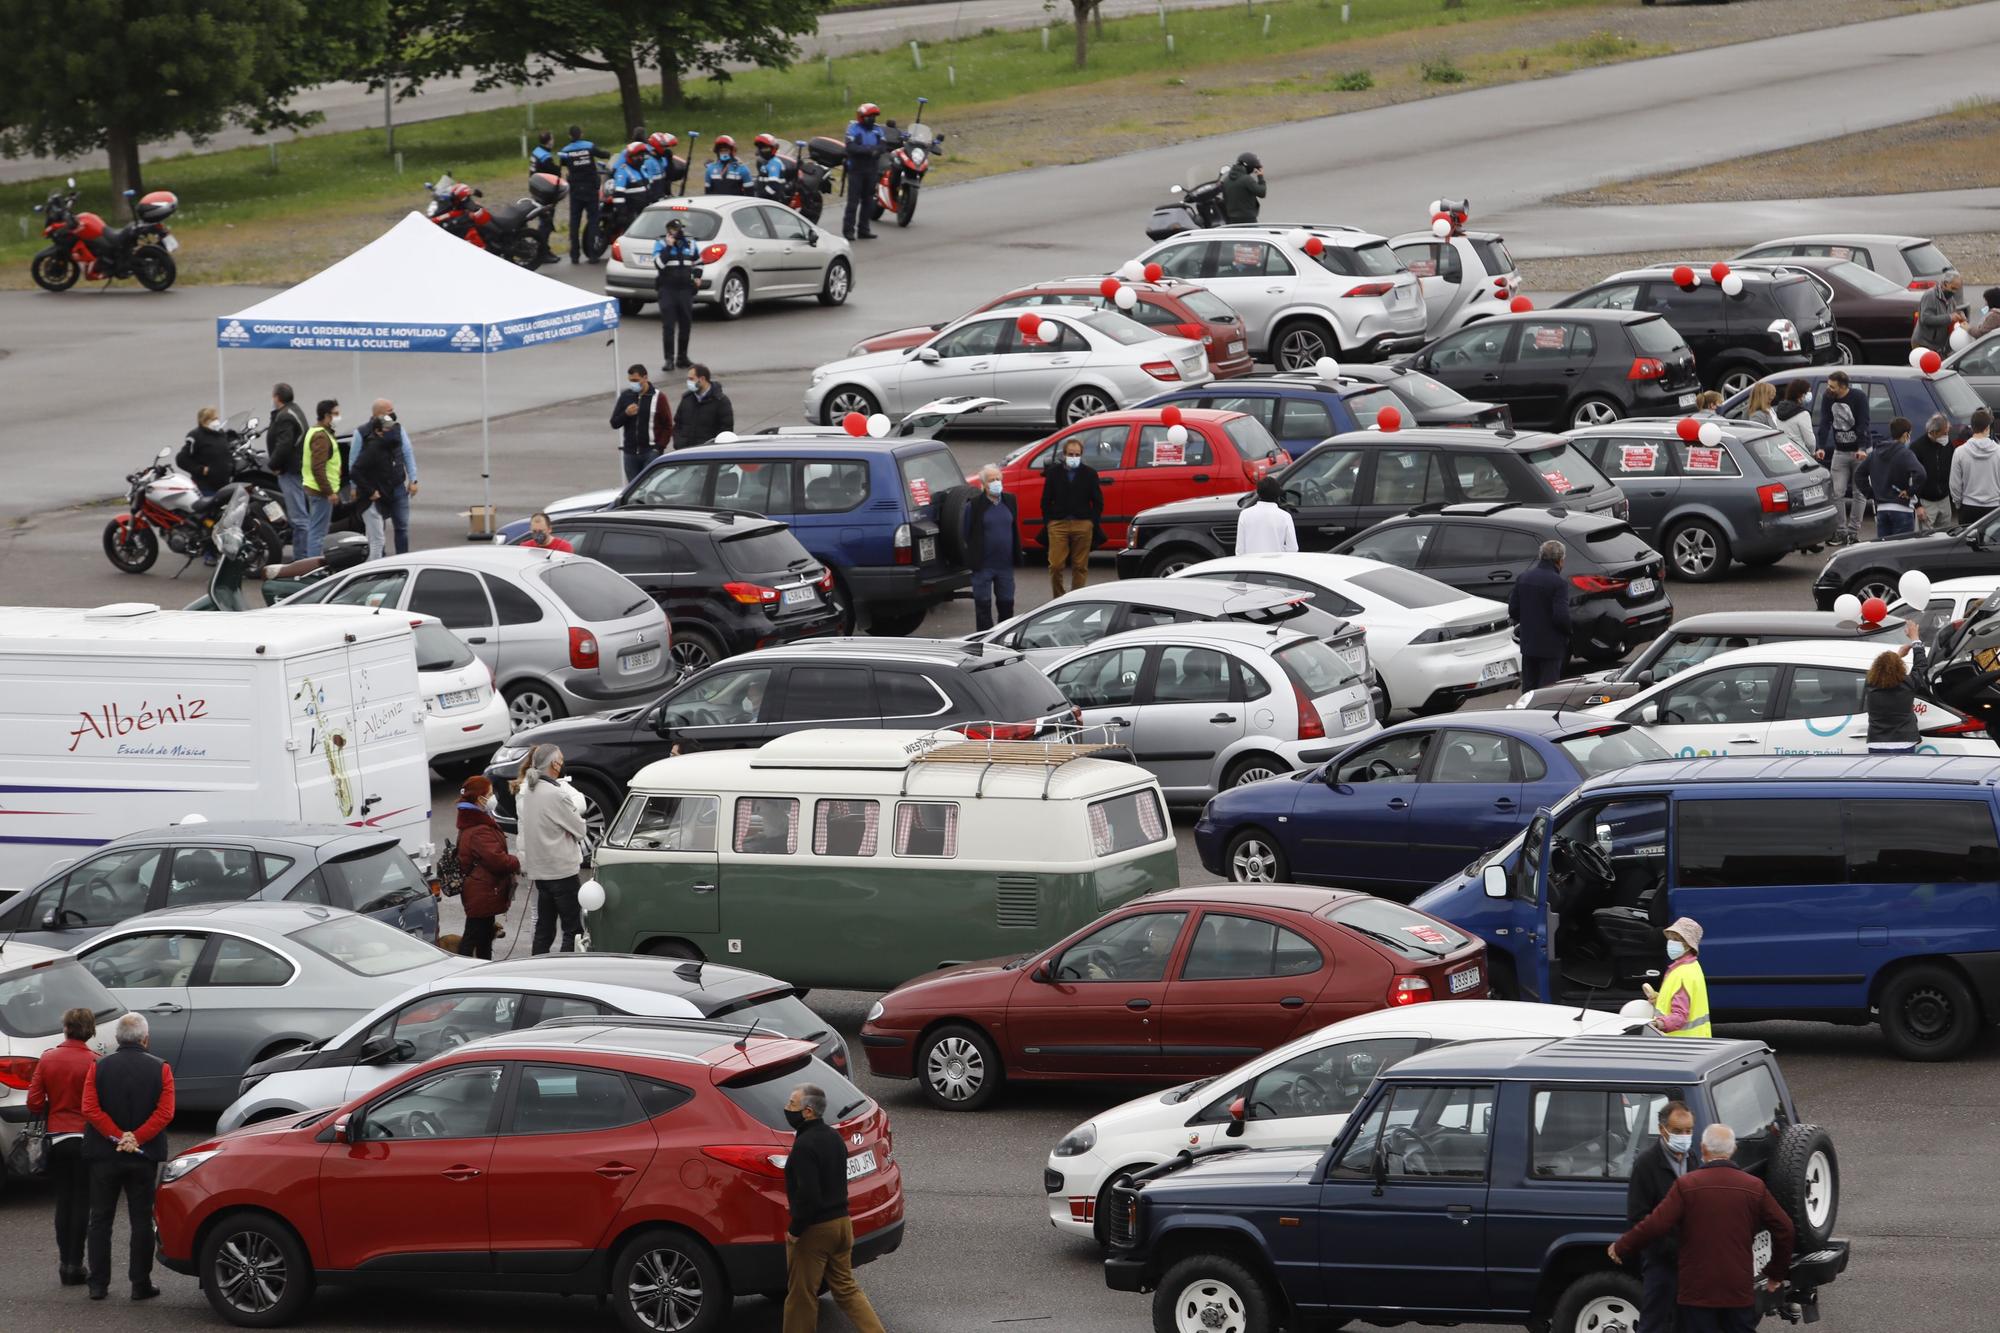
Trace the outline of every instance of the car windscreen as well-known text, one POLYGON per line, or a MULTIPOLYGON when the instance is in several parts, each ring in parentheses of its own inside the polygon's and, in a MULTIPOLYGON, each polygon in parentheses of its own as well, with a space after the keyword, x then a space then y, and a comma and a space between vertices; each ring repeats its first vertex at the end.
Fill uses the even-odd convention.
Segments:
POLYGON ((19 1039, 47 1038, 63 1031, 63 1013, 72 1008, 87 1008, 95 1014, 102 1025, 124 1011, 122 1003, 73 957, 61 957, 0 972, 0 1034, 19 1039))
POLYGON ((1463 395, 1430 377, 1418 372, 1408 371, 1395 378, 1393 386, 1402 398, 1428 408, 1450 408, 1470 401, 1463 395))
POLYGON ((629 580, 594 560, 577 559, 564 561, 542 571, 542 581, 580 623, 600 623, 628 618, 653 605, 652 599, 629 580))
POLYGON ((664 236, 667 220, 677 217, 682 220, 687 239, 698 243, 712 240, 720 231, 721 217, 715 212, 692 208, 684 210, 657 208, 644 211, 623 234, 627 240, 656 241, 664 236))
POLYGON ((1668 752, 1649 736, 1626 727, 1597 729, 1588 734, 1564 738, 1556 742, 1587 779, 1636 763, 1668 758, 1668 752))
POLYGON ((774 577, 804 569, 814 564, 813 559, 787 527, 773 525, 739 533, 725 533, 718 542, 724 561, 732 572, 742 575, 774 577))
POLYGON ((1354 576, 1350 581, 1363 590, 1385 598, 1405 608, 1419 608, 1440 605, 1465 599, 1466 594, 1439 581, 1406 569, 1386 566, 1354 576))
POLYGON ((783 1113, 793 1089, 801 1083, 812 1083, 824 1091, 827 1099, 825 1118, 830 1125, 837 1125, 867 1110, 871 1099, 843 1075, 817 1058, 779 1062, 725 1082, 722 1087, 723 1094, 738 1108, 769 1129, 791 1133, 783 1113))
POLYGON ((1341 276, 1365 276, 1390 277, 1403 270, 1403 266, 1386 242, 1376 241, 1352 247, 1336 243, 1325 245, 1317 257, 1319 265, 1328 272, 1341 276))
POLYGON ((1848 262, 1840 262, 1828 266, 1821 271, 1829 277, 1838 279, 1865 296, 1876 297, 1886 297, 1905 293, 1907 289, 1873 270, 1848 262))
POLYGON ((1948 415, 1956 420, 1963 420, 1985 405, 1980 396, 1956 370, 1927 377, 1940 408, 1948 415))
POLYGON ((1489 274, 1498 274, 1510 272, 1516 268, 1516 264, 1503 239, 1497 236, 1490 239, 1472 238, 1471 245, 1489 274))
POLYGON ((350 971, 372 977, 389 975, 433 964, 450 955, 394 927, 366 916, 341 915, 291 933, 287 938, 350 971))
POLYGON ((992 721, 1027 722, 1057 714, 1067 714, 1071 705, 1049 678, 1024 658, 1011 657, 989 664, 974 662, 968 668, 968 674, 995 711, 992 721))
POLYGON ((1416 416, 1415 410, 1393 390, 1378 386, 1365 390, 1347 394, 1344 398, 1345 403, 1363 429, 1376 425, 1378 412, 1386 408, 1394 409, 1402 416, 1404 424, 1413 424, 1416 416))
POLYGON ((1736 448, 1748 453, 1768 475, 1780 477, 1813 470, 1817 465, 1811 456, 1783 432, 1771 432, 1744 437, 1739 436, 1734 442, 1736 448))
POLYGON ((1674 328, 1662 318, 1656 317, 1628 323, 1625 327, 1634 346, 1639 353, 1656 358, 1677 357, 1689 352, 1685 342, 1674 328))
POLYGON ((1804 277, 1775 280, 1773 284, 1773 295, 1779 307, 1798 330, 1808 333, 1827 319, 1826 302, 1817 286, 1804 277))
POLYGON ((1235 311, 1225 301, 1208 291, 1197 289, 1191 289, 1175 293, 1181 303, 1202 319, 1210 321, 1226 321, 1235 319, 1235 311))
POLYGON ((1309 698, 1320 698, 1353 685, 1358 679, 1354 670, 1336 651, 1324 642, 1314 639, 1298 641, 1273 653, 1273 657, 1305 692, 1309 698))
POLYGON ((1611 484, 1602 473, 1569 443, 1528 451, 1521 456, 1557 497, 1577 494, 1600 493, 1611 484))
POLYGON ((1903 248, 1901 252, 1912 273, 1919 277, 1935 276, 1951 270, 1952 264, 1935 245, 1929 242, 1922 242, 1903 248))
POLYGON ((1326 919, 1355 930, 1403 957, 1420 961, 1443 957, 1465 946, 1470 939, 1448 924, 1399 904, 1380 899, 1366 898, 1355 900, 1330 911, 1326 919))
POLYGON ((819 1042, 829 1034, 830 1026, 799 999, 796 991, 784 990, 739 998, 725 1003, 705 1015, 708 1020, 755 1027, 757 1031, 819 1042))
POLYGON ((1163 337, 1162 333, 1115 311, 1099 310, 1078 314, 1079 321, 1099 333, 1123 345, 1134 345, 1163 337))
POLYGON ((441 624, 422 622, 414 627, 413 633, 417 667, 420 672, 457 670, 473 664, 474 656, 464 642, 441 624))
POLYGON ((911 506, 916 510, 932 512, 950 489, 966 484, 963 470, 949 450, 942 445, 899 455, 898 465, 911 506))
POLYGON ((1253 417, 1244 416, 1230 421, 1225 426, 1225 432, 1245 460, 1254 461, 1266 459, 1281 448, 1260 421, 1253 417))
POLYGON ((322 872, 335 889, 345 889, 347 902, 356 910, 365 913, 380 911, 414 899, 429 891, 419 872, 399 845, 392 843, 374 850, 341 857, 322 865, 322 872))

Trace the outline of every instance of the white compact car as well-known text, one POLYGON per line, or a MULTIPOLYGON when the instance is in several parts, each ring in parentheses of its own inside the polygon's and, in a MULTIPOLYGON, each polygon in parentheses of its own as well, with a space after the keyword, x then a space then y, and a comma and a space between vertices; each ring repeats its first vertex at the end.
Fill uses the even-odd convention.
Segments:
POLYGON ((445 776, 482 771, 488 758, 512 733, 512 720, 507 702, 494 687, 493 673, 466 644, 432 616, 412 616, 419 682, 426 712, 423 721, 427 755, 432 767, 445 776))
POLYGON ((1638 1000, 1616 1014, 1565 1006, 1492 1000, 1468 1000, 1377 1011, 1320 1028, 1218 1077, 1185 1084, 1124 1103, 1069 1131, 1048 1157, 1043 1178, 1050 1219, 1057 1230, 1105 1241, 1097 1217, 1113 1183, 1177 1155, 1235 1141, 1254 1149, 1326 1146, 1339 1136, 1347 1117, 1380 1072, 1415 1053, 1446 1042, 1622 1033, 1648 1021, 1652 1007, 1638 1000))
POLYGON ((915 347, 851 356, 815 368, 804 398, 805 420, 831 426, 851 413, 900 417, 944 395, 991 396, 1006 400, 983 412, 982 423, 1068 424, 1150 398, 1163 388, 1208 379, 1207 352, 1200 341, 1166 334, 1115 311, 1066 306, 1035 306, 989 309, 961 319, 915 347), (1028 316, 1041 321, 1032 334, 1020 327, 1028 316))
POLYGON ((2000 589, 2000 575, 1976 575, 1936 581, 1932 585, 1930 594, 1923 607, 1915 607, 1900 599, 1893 600, 1888 613, 1888 619, 1918 620, 1922 641, 1928 646, 1935 644, 1939 631, 1951 623, 1965 618, 1988 597, 2000 589))
POLYGON ((1166 275, 1194 282, 1219 296, 1243 318, 1253 357, 1285 371, 1310 370, 1320 358, 1375 360, 1423 346, 1427 324, 1425 300, 1417 278, 1405 268, 1383 237, 1344 226, 1258 225, 1201 229, 1176 234, 1138 256, 1142 263, 1160 263, 1166 275))
POLYGON ((749 197, 706 196, 663 200, 647 207, 613 246, 605 265, 606 294, 618 299, 622 315, 634 315, 656 297, 655 243, 664 237, 668 219, 681 219, 688 240, 697 247, 701 264, 694 304, 714 306, 725 319, 738 319, 753 301, 814 295, 823 306, 843 305, 851 290, 854 274, 850 244, 835 233, 825 231, 782 204, 749 197))
POLYGON ((1399 260, 1418 278, 1425 298, 1429 337, 1436 338, 1484 318, 1509 312, 1512 298, 1521 291, 1520 275, 1503 237, 1494 232, 1467 232, 1459 224, 1448 237, 1440 239, 1429 230, 1398 235, 1389 241, 1399 260))
POLYGON ((1520 656, 1504 604, 1465 593, 1416 572, 1359 557, 1326 553, 1298 552, 1225 557, 1192 564, 1172 577, 1265 585, 1304 594, 1315 607, 1364 627, 1384 722, 1392 710, 1409 710, 1421 715, 1452 711, 1469 698, 1514 688, 1519 682, 1520 656))
MULTIPOLYGON (((1866 753, 1865 675, 1884 647, 1880 643, 1792 641, 1720 653, 1632 697, 1584 711, 1630 723, 1674 756, 1685 758, 1732 755, 1771 756, 1866 753)), ((1919 699, 1914 707, 1922 736, 1917 753, 1993 757, 1993 744, 1982 723, 1939 703, 1919 699)))
POLYGON ((1218 791, 1313 766, 1378 728, 1367 684, 1331 645, 1296 630, 1225 621, 1165 625, 1117 633, 1047 667, 1047 675, 1081 712, 1084 726, 1105 728, 1114 740, 1127 746, 1137 763, 1154 773, 1170 803, 1204 801, 1218 791))
POLYGON ((99 1029, 89 1046, 100 1057, 111 1052, 111 1025, 126 1007, 75 958, 61 950, 17 942, 8 943, 0 954, 0 1195, 7 1189, 6 1160, 20 1126, 28 1120, 27 1095, 38 1059, 64 1041, 63 1016, 68 1009, 87 1006, 96 1014, 99 1029))

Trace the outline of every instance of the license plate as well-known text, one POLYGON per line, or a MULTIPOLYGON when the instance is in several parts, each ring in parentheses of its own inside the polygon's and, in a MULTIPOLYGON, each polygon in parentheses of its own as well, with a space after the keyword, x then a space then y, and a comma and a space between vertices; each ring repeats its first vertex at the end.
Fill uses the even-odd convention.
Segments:
POLYGON ((178 239, 170 234, 163 237, 161 242, 165 249, 171 253, 178 250, 179 244, 178 239))
POLYGON ((1653 578, 1640 578, 1632 580, 1629 586, 1629 591, 1632 596, 1648 596, 1655 592, 1657 584, 1653 578))
POLYGON ((284 518, 284 509, 281 503, 274 502, 267 502, 262 506, 265 517, 274 523, 284 518))
POLYGON ((1678 401, 1678 407, 1685 409, 1692 408, 1695 404, 1697 396, 1693 393, 1687 393, 1679 396, 1678 401))
POLYGON ((874 1172, 877 1168, 876 1158, 871 1149, 848 1157, 847 1162, 847 1179, 850 1181, 874 1172))
POLYGON ((925 537, 920 540, 918 548, 919 563, 928 563, 936 559, 936 538, 925 537))
POLYGON ((439 697, 439 708, 446 710, 476 704, 480 699, 481 691, 477 688, 443 693, 439 697))
POLYGON ((1245 350, 1245 343, 1239 339, 1228 344, 1228 351, 1230 355, 1239 355, 1243 354, 1245 350))
POLYGON ((1814 344, 1822 346, 1831 342, 1833 334, 1831 330, 1819 330, 1814 333, 1813 338, 1814 344))
POLYGON ((1365 650, 1364 646, 1357 644, 1342 646, 1337 646, 1336 650, 1342 659, 1352 668, 1359 669, 1365 650))
POLYGON ((1824 502, 1827 497, 1827 489, 1824 485, 1807 488, 1802 494, 1801 501, 1803 505, 1812 505, 1824 502))
POLYGON ((1520 673, 1518 659, 1509 658, 1486 664, 1482 669, 1482 683, 1504 678, 1520 673))
POLYGON ((1341 712, 1341 721, 1344 729, 1351 729, 1359 727, 1365 724, 1371 711, 1367 704, 1356 704, 1344 707, 1341 712))
POLYGON ((802 606, 810 604, 816 600, 815 590, 809 586, 788 589, 784 590, 781 603, 783 607, 788 608, 802 606))
POLYGON ((630 654, 621 658, 621 666, 627 672, 634 672, 649 669, 658 664, 661 655, 659 649, 653 648, 630 654))
POLYGON ((1452 994, 1462 994, 1476 988, 1481 982, 1481 969, 1475 966, 1449 976, 1449 989, 1452 994))

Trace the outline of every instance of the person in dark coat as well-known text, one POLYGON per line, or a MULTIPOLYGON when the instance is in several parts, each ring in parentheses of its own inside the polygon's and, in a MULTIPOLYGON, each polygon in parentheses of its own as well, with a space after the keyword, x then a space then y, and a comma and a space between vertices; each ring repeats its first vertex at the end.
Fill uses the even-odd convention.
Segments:
POLYGON ((1062 443, 1060 455, 1043 468, 1042 514, 1053 598, 1064 595, 1064 570, 1069 570, 1071 590, 1083 588, 1088 582, 1088 562, 1104 507, 1101 481, 1096 470, 1083 461, 1082 438, 1073 435, 1062 443))
POLYGON ((90 1210, 87 1238, 89 1298, 101 1301, 108 1293, 113 1213, 120 1194, 125 1198, 131 1235, 128 1273, 133 1301, 146 1300, 161 1294, 150 1280, 155 1253, 154 1201, 160 1164, 168 1158, 165 1132, 175 1115, 175 1093, 171 1067, 147 1051, 150 1030, 144 1015, 126 1012, 116 1023, 116 1050, 95 1063, 86 1078, 82 1108, 86 1124, 83 1155, 90 1168, 90 1210))
POLYGON ((175 459, 176 465, 192 479, 203 496, 212 495, 231 480, 233 469, 233 449, 230 434, 223 429, 218 408, 206 406, 199 410, 196 427, 187 436, 175 459))
POLYGON ((1950 438, 1951 428, 1949 419, 1942 414, 1933 414, 1927 421, 1925 435, 1913 441, 1911 447, 1924 471, 1925 479, 1919 490, 1918 521, 1922 531, 1944 531, 1955 525, 1949 486, 1954 447, 1950 438))
POLYGON ((1010 619, 1014 613, 1014 568, 1021 556, 1017 499, 1004 491, 1001 469, 990 463, 981 469, 981 490, 968 501, 964 529, 965 559, 972 573, 972 589, 977 630, 989 629, 998 621, 1010 619))
POLYGON ((1909 442, 1912 425, 1908 418, 1896 417, 1889 424, 1890 443, 1869 452, 1862 460, 1855 474, 1856 485, 1875 500, 1877 515, 1877 537, 1882 539, 1914 533, 1919 492, 1927 480, 1927 472, 1909 442))
POLYGON ((735 430, 733 405, 719 385, 714 382, 709 367, 701 362, 690 366, 685 393, 673 418, 673 438, 676 449, 709 443, 722 433, 735 430))
POLYGON ((48 1172, 55 1196, 54 1223, 58 1243, 59 1279, 63 1286, 79 1285, 86 1281, 85 1246, 90 1204, 90 1174, 81 1154, 87 1126, 83 1113, 83 1091, 98 1057, 88 1043, 96 1033, 95 1015, 88 1006, 68 1009, 63 1016, 64 1042, 41 1055, 32 1075, 26 1103, 30 1114, 44 1118, 49 1139, 48 1172))
POLYGON ((496 920, 507 912, 521 862, 507 851, 506 839, 494 816, 495 798, 490 780, 482 775, 473 775, 462 786, 456 813, 458 861, 466 876, 460 894, 466 920, 458 948, 459 955, 491 960, 496 920))
MULTIPOLYGON (((1664 1199, 1673 1186, 1692 1165, 1694 1115, 1683 1101, 1669 1100, 1658 1115, 1659 1135, 1633 1162, 1627 1197, 1627 1228, 1640 1224, 1664 1199)), ((1677 1299, 1678 1236, 1668 1234, 1641 1253, 1642 1294, 1637 1333, 1678 1333, 1677 1299)))
POLYGON ((1261 159, 1254 152, 1243 152, 1229 169, 1222 183, 1224 221, 1232 225, 1251 224, 1257 221, 1262 201, 1268 192, 1261 159))
POLYGON ((1906 643, 1899 649, 1879 653, 1865 675, 1864 706, 1867 718, 1866 744, 1869 753, 1906 753, 1914 751, 1922 738, 1915 712, 1919 696, 1918 683, 1927 675, 1928 657, 1919 640, 1920 632, 1917 620, 1906 621, 1906 643), (1914 670, 1903 660, 1914 653, 1914 670))
POLYGON ((271 471, 279 480, 288 525, 291 531, 294 559, 304 557, 300 544, 309 519, 302 473, 304 439, 311 426, 302 408, 297 405, 293 388, 289 383, 279 382, 272 387, 272 414, 265 436, 266 455, 271 471))
POLYGON ((1560 680, 1566 667, 1571 633, 1569 582, 1561 573, 1567 550, 1561 541, 1551 540, 1541 544, 1538 564, 1521 575, 1507 605, 1521 650, 1521 689, 1524 693, 1560 680))
POLYGON ((368 560, 380 558, 389 548, 388 527, 394 511, 394 497, 405 490, 407 479, 400 438, 390 428, 394 423, 378 415, 364 425, 359 433, 351 469, 351 480, 362 507, 365 530, 369 545, 368 560))
POLYGON ((1755 1285, 1758 1275, 1745 1260, 1759 1230, 1770 1232, 1771 1255, 1761 1274, 1769 1290, 1779 1290, 1792 1261, 1794 1225, 1762 1181, 1732 1164, 1737 1135, 1726 1124, 1710 1124, 1701 1136, 1702 1164, 1676 1181, 1661 1204, 1608 1248, 1613 1261, 1621 1264, 1671 1234, 1679 1235, 1678 1307, 1683 1333, 1753 1333, 1757 1323, 1755 1285))
POLYGON ((620 432, 624 477, 627 483, 636 479, 646 466, 672 443, 673 418, 664 393, 651 384, 644 363, 635 363, 628 367, 628 388, 620 393, 610 415, 610 426, 620 432))
POLYGON ((860 1333, 884 1333, 884 1327, 853 1276, 851 1259, 854 1237, 848 1202, 847 1149, 839 1134, 826 1123, 827 1097, 817 1085, 800 1084, 792 1091, 783 1115, 796 1134, 784 1170, 789 1209, 787 1248, 788 1283, 782 1333, 813 1333, 818 1323, 819 1293, 823 1282, 844 1315, 860 1333))

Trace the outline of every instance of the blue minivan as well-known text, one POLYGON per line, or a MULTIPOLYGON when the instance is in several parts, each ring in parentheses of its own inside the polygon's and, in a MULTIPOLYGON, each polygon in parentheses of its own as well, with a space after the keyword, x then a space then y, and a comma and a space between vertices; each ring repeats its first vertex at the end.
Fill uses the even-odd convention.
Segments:
POLYGON ((2000 759, 1894 756, 1668 760, 1638 765, 1591 780, 1531 820, 1522 834, 1417 899, 1413 905, 1486 939, 1495 996, 1610 1006, 1636 997, 1665 970, 1663 928, 1679 916, 1691 917, 1704 928, 1700 958, 1718 1022, 1780 1018, 1880 1024, 1889 1047, 1905 1059, 1931 1061, 1960 1057, 2000 1015, 2000 839, 1996 838, 2000 759))

